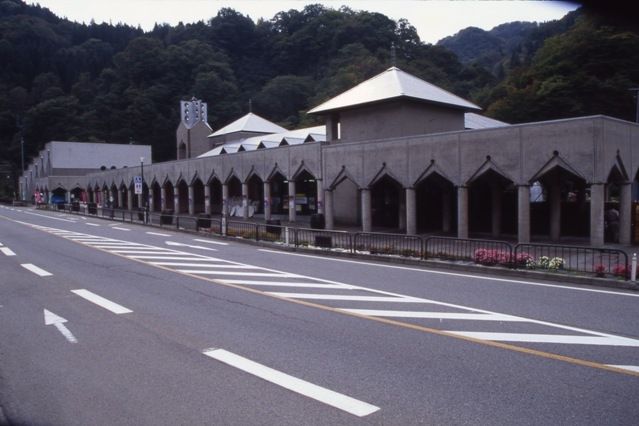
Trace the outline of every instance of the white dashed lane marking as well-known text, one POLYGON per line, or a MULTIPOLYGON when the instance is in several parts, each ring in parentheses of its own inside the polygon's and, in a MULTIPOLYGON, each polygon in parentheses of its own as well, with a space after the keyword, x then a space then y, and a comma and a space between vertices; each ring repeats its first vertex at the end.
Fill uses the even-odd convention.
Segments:
POLYGON ((32 264, 28 263, 24 264, 21 264, 22 267, 37 275, 41 277, 52 276, 52 274, 47 271, 32 264))
MULTIPOLYGON (((454 336, 489 342, 521 342, 545 345, 590 345, 594 347, 639 347, 639 340, 575 327, 438 301, 410 296, 270 269, 188 252, 50 228, 36 227, 59 236, 123 256, 193 276, 198 276, 222 284, 257 288, 265 294, 291 300, 309 300, 328 308, 350 314, 381 318, 411 319, 412 323, 425 321, 432 328, 454 336), (516 333, 506 332, 501 328, 514 323, 526 329, 516 333), (283 288, 316 290, 317 292, 301 293, 276 291, 278 287, 283 288), (412 308, 408 310, 384 309, 380 304, 394 305, 405 304, 412 308), (432 321, 438 319, 443 325, 433 328, 432 321), (366 303, 376 303, 375 309, 367 309, 366 303), (539 327, 550 329, 551 333, 544 333, 539 327), (447 308, 442 313, 432 307, 447 308)), ((632 366, 639 363, 639 354, 625 355, 626 364, 617 362, 613 365, 626 365, 626 370, 632 370, 632 366)), ((607 353, 600 357, 613 356, 607 353)))

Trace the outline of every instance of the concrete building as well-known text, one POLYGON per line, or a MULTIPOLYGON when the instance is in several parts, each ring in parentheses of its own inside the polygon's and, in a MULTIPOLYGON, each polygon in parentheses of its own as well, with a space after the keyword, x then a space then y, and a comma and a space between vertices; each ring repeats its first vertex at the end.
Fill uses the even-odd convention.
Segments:
MULTIPOLYGON (((214 143, 197 157, 156 164, 144 169, 149 183, 149 203, 152 211, 172 210, 180 214, 232 214, 247 218, 252 215, 268 220, 276 215, 303 226, 311 214, 324 213, 328 229, 342 226, 363 231, 403 232, 409 234, 432 233, 461 237, 508 238, 527 243, 533 238, 556 241, 565 238, 580 238, 594 246, 605 244, 605 211, 614 207, 619 210, 619 243, 631 243, 632 184, 636 182, 639 169, 639 125, 605 116, 596 116, 512 125, 477 115, 480 107, 393 67, 309 111, 325 118, 326 127, 250 135, 243 126, 235 125, 211 134, 214 143)), ((86 188, 107 188, 115 182, 130 185, 136 172, 119 168, 90 174, 78 182, 86 188)))
MULTIPOLYGON (((20 181, 21 191, 27 200, 48 203, 55 203, 77 201, 96 201, 104 204, 110 197, 105 192, 87 187, 87 175, 112 170, 126 170, 127 173, 140 174, 142 160, 145 166, 150 166, 152 153, 151 146, 96 143, 52 141, 46 144, 37 157, 32 160, 20 181)), ((124 202, 121 196, 117 196, 123 191, 113 190, 113 195, 120 206, 124 202)), ((121 182, 112 182, 116 187, 129 186, 121 182)), ((135 203, 129 203, 130 207, 135 203)))

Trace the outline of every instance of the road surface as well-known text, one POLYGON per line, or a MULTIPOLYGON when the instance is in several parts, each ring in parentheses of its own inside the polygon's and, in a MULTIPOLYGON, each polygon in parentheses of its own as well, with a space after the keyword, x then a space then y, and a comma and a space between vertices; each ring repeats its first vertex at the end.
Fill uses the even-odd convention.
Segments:
POLYGON ((2 205, 0 209, 0 423, 20 425, 173 425, 177 424, 280 425, 390 425, 635 424, 639 415, 639 293, 429 270, 424 268, 300 254, 142 226, 2 205))

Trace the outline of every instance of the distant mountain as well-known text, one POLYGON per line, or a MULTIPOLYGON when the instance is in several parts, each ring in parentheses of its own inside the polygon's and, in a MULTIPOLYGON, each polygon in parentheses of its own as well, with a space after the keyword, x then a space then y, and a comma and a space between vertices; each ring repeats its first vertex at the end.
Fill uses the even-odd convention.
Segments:
POLYGON ((545 23, 527 22, 520 21, 502 24, 488 31, 473 27, 466 28, 453 35, 440 40, 437 44, 455 53, 460 61, 465 64, 476 64, 491 72, 499 78, 503 77, 503 66, 512 67, 510 63, 512 60, 516 65, 529 62, 534 53, 542 46, 545 39, 564 32, 574 24, 575 19, 580 12, 576 11, 568 14, 562 19, 545 23))

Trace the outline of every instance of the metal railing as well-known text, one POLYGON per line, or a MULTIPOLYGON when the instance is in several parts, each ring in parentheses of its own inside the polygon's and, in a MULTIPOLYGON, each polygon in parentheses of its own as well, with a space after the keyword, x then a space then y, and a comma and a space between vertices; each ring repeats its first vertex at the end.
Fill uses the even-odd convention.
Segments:
POLYGON ((540 244, 517 244, 514 248, 514 255, 518 268, 523 268, 541 270, 546 270, 550 272, 559 272, 563 271, 592 274, 602 277, 606 276, 629 277, 629 266, 627 253, 618 249, 540 244))
POLYGON ((352 252, 353 250, 353 236, 351 233, 344 231, 336 231, 319 229, 301 228, 293 228, 294 230, 293 241, 296 247, 306 247, 327 250, 338 250, 352 252))
POLYGON ((496 265, 511 266, 512 252, 512 247, 508 242, 493 240, 465 239, 446 237, 425 237, 423 258, 435 258, 443 260, 456 261, 471 261, 487 265, 496 265))
POLYGON ((354 252, 366 252, 373 255, 391 255, 417 258, 422 259, 424 254, 423 245, 424 241, 421 237, 402 234, 368 233, 354 233, 354 252))
MULTIPOLYGON (((555 273, 574 273, 630 279, 630 266, 627 253, 618 249, 531 243, 513 245, 505 241, 455 238, 434 236, 424 237, 400 234, 369 233, 288 227, 275 224, 238 221, 226 221, 227 228, 223 229, 224 220, 206 215, 193 216, 177 215, 170 211, 148 213, 147 224, 152 226, 167 227, 210 235, 218 235, 294 246, 372 255, 398 256, 419 259, 435 259, 470 262, 488 266, 500 266, 515 269, 524 269, 555 273)), ((61 204, 37 207, 54 210, 60 209, 73 214, 95 215, 124 222, 144 222, 144 211, 104 207, 97 207, 94 214, 88 205, 61 204)))

